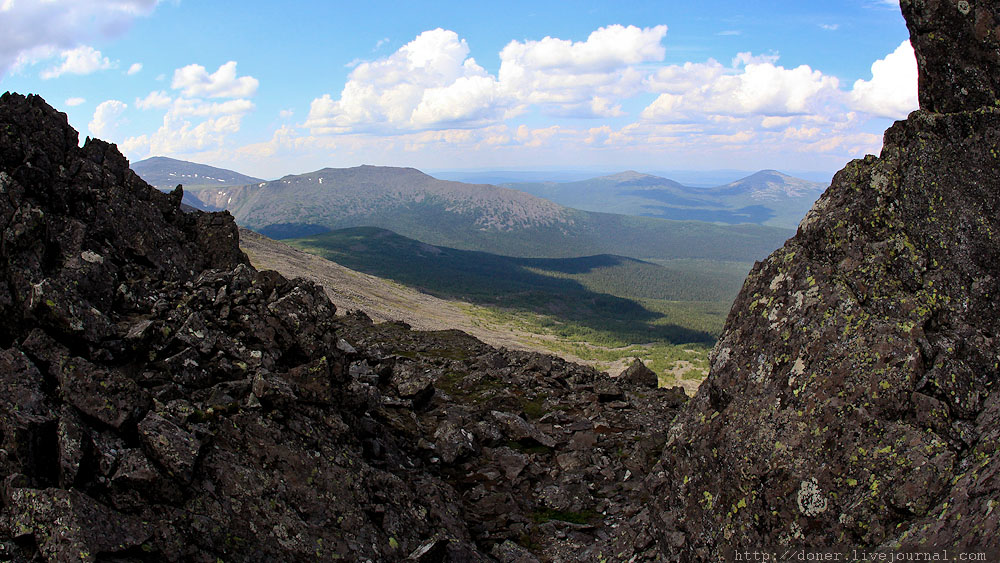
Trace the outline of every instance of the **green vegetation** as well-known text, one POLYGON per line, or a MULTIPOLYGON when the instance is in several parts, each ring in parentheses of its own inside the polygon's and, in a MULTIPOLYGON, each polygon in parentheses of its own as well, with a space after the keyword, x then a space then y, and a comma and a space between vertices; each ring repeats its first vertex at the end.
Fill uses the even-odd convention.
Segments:
MULTIPOLYGON (((749 224, 725 225, 696 221, 675 221, 644 217, 582 211, 565 208, 548 223, 534 223, 504 230, 482 227, 474 213, 460 213, 451 210, 453 201, 430 196, 419 202, 396 205, 338 219, 324 218, 320 212, 313 214, 303 211, 297 215, 302 223, 322 225, 337 229, 372 225, 390 229, 404 236, 435 245, 459 249, 482 251, 507 256, 565 258, 602 254, 612 254, 643 259, 700 259, 734 261, 751 261, 764 258, 794 233, 790 230, 749 224)), ((248 220, 247 225, 253 228, 255 223, 248 220)))
POLYGON ((391 229, 398 234, 434 245, 510 256, 564 258, 603 254, 614 254, 636 258, 674 259, 678 258, 750 261, 763 258, 793 234, 790 230, 750 224, 729 225, 687 220, 670 220, 576 210, 521 192, 499 187, 438 180, 413 169, 364 166, 350 169, 328 169, 229 190, 223 196, 206 189, 197 193, 206 204, 226 206, 240 225, 262 232, 277 224, 284 228, 271 234, 290 238, 306 234, 301 230, 338 229, 369 226, 391 229))
MULTIPOLYGON (((530 312, 466 304, 465 311, 483 326, 505 326, 531 336, 531 342, 556 354, 567 355, 594 362, 599 369, 607 369, 614 364, 628 363, 634 358, 640 358, 651 369, 659 375, 661 385, 672 386, 684 380, 696 381, 704 378, 708 372, 708 355, 712 343, 691 343, 677 344, 664 340, 649 341, 647 335, 641 330, 614 333, 560 320, 551 316, 530 312)), ((665 316, 658 321, 666 324, 668 317, 676 322, 705 327, 713 336, 720 331, 730 304, 723 302, 660 302, 642 301, 647 306, 665 316)))
POLYGON ((707 372, 707 354, 720 331, 749 264, 694 260, 651 262, 610 255, 557 259, 518 258, 428 245, 385 230, 367 227, 341 230, 286 242, 348 267, 417 288, 435 296, 468 303, 462 307, 475 324, 488 327, 502 326, 525 337, 536 347, 594 362, 603 369, 638 356, 660 375, 664 384, 703 377, 707 372))

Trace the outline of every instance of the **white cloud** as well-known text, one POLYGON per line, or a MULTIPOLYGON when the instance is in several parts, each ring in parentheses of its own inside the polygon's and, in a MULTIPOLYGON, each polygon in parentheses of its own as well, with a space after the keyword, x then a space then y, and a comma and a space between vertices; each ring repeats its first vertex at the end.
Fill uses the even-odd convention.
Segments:
POLYGON ((240 131, 243 116, 254 109, 254 103, 245 99, 238 99, 221 102, 210 102, 199 99, 179 97, 173 100, 163 92, 152 92, 145 98, 135 103, 142 109, 167 109, 161 126, 154 133, 127 138, 122 144, 123 149, 131 153, 145 155, 184 155, 222 147, 230 136, 240 131))
POLYGON ((154 133, 127 138, 122 144, 123 150, 134 155, 184 155, 222 149, 232 135, 240 131, 243 117, 255 108, 254 104, 247 98, 255 93, 259 83, 254 77, 238 77, 236 73, 237 62, 231 61, 219 67, 216 72, 209 74, 203 66, 192 64, 175 70, 171 88, 177 92, 173 95, 163 90, 150 92, 145 98, 136 99, 136 107, 145 110, 165 110, 162 124, 154 133), (213 98, 234 98, 221 101, 212 101, 213 98))
POLYGON ((824 30, 829 31, 834 31, 838 29, 839 29, 839 24, 820 24, 819 27, 824 30))
POLYGON ((732 59, 731 66, 735 68, 751 64, 772 64, 777 62, 780 57, 776 54, 760 55, 755 55, 751 52, 740 52, 732 59))
POLYGON ((531 129, 522 124, 517 129, 515 135, 518 142, 527 147, 538 147, 550 143, 553 137, 559 134, 561 129, 557 124, 546 128, 531 129))
POLYGON ((523 104, 541 105, 547 112, 561 115, 596 116, 608 117, 622 115, 619 105, 609 100, 632 96, 642 83, 643 75, 635 65, 662 60, 666 54, 662 42, 668 28, 662 25, 651 28, 640 28, 633 26, 612 25, 594 30, 585 41, 577 42, 550 37, 522 42, 512 41, 500 52, 501 64, 498 74, 503 93, 523 104))
POLYGON ((136 98, 136 106, 142 110, 159 109, 165 109, 169 108, 173 100, 165 91, 152 91, 144 98, 140 99, 136 98))
POLYGON ((294 115, 294 111, 290 109, 284 109, 279 111, 279 118, 283 119, 287 119, 292 117, 294 115))
POLYGON ((892 53, 872 64, 872 80, 856 80, 850 95, 850 101, 853 108, 872 115, 894 119, 904 118, 909 112, 918 108, 917 84, 918 76, 916 58, 912 47, 908 41, 904 41, 892 53))
POLYGON ((242 99, 228 100, 224 102, 205 102, 198 99, 179 98, 174 101, 170 111, 172 116, 179 117, 185 116, 202 117, 207 117, 231 115, 241 115, 250 111, 254 108, 254 104, 248 100, 242 99))
POLYGON ((426 31, 388 57, 369 62, 351 61, 355 66, 338 99, 328 94, 313 100, 306 124, 313 134, 345 134, 350 132, 446 129, 483 126, 518 114, 535 104, 551 115, 595 117, 615 117, 624 115, 620 101, 641 91, 643 75, 636 65, 663 59, 665 52, 661 42, 666 33, 666 26, 642 29, 632 26, 613 25, 593 31, 585 41, 576 42, 549 37, 537 41, 511 42, 500 52, 501 65, 497 78, 489 74, 469 56, 469 45, 453 31, 438 29, 426 31))
POLYGON ((190 97, 227 97, 236 98, 253 96, 259 85, 259 80, 249 76, 237 77, 236 72, 237 62, 229 61, 219 67, 217 71, 210 75, 202 65, 194 64, 175 70, 171 87, 182 90, 182 95, 190 97))
POLYGON ((127 104, 118 100, 107 100, 98 105, 93 116, 92 120, 88 125, 88 129, 93 136, 103 138, 109 137, 113 135, 118 125, 118 120, 123 112, 128 108, 127 104))
POLYGON ((650 88, 663 93, 642 112, 642 119, 660 122, 678 122, 703 119, 708 116, 777 116, 800 115, 817 112, 826 101, 839 95, 838 80, 806 65, 790 69, 775 65, 771 57, 755 57, 747 53, 740 53, 734 60, 734 64, 745 64, 740 72, 726 69, 716 61, 668 66, 660 70, 646 82, 650 88))
POLYGON ((791 116, 766 116, 761 121, 761 126, 766 129, 776 129, 786 127, 795 119, 791 116))
POLYGON ((424 32, 389 56, 375 61, 359 63, 351 73, 339 99, 335 100, 328 94, 313 100, 305 126, 315 134, 343 133, 355 130, 414 130, 483 124, 503 116, 506 108, 497 81, 472 59, 467 57, 470 48, 454 31, 439 29, 424 32))
POLYGON ((143 69, 143 65, 140 63, 134 63, 127 69, 127 75, 133 75, 139 73, 143 69))
POLYGON ((60 56, 62 57, 62 64, 43 71, 40 76, 44 79, 51 79, 66 74, 86 75, 101 70, 112 68, 112 62, 99 51, 89 46, 82 46, 77 48, 63 51, 60 56))
POLYGON ((86 100, 81 97, 71 97, 64 102, 66 106, 71 107, 82 105, 86 100))
POLYGON ((127 138, 121 145, 126 152, 140 152, 146 154, 160 154, 164 155, 177 154, 185 154, 220 147, 228 136, 239 131, 242 115, 227 115, 209 119, 195 125, 169 113, 164 118, 163 124, 154 134, 127 138))
POLYGON ((61 50, 73 49, 84 43, 98 38, 118 36, 128 29, 134 18, 149 14, 156 6, 158 0, 4 0, 0 14, 0 29, 5 30, 0 35, 0 78, 16 66, 26 64, 50 57, 61 50))

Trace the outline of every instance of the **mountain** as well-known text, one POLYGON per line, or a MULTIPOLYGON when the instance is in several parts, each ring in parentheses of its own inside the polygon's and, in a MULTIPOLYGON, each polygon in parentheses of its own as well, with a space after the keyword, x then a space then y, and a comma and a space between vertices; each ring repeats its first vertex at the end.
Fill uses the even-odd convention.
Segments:
POLYGON ((685 186, 673 180, 632 171, 587 180, 563 183, 547 182, 503 184, 507 187, 528 192, 573 208, 676 220, 694 220, 732 224, 749 223, 789 228, 795 228, 825 187, 821 184, 797 178, 772 170, 764 170, 728 184, 712 188, 700 188, 685 186))
POLYGON ((146 182, 163 191, 173 190, 180 183, 184 188, 182 202, 190 207, 204 211, 216 211, 224 209, 226 201, 214 190, 218 188, 255 183, 259 183, 261 180, 229 170, 165 157, 152 157, 132 164, 132 169, 146 182))
POLYGON ((575 210, 523 192, 490 185, 478 185, 438 180, 412 168, 363 166, 346 169, 328 169, 240 187, 196 192, 204 203, 227 208, 239 224, 275 238, 306 236, 333 229, 367 226, 381 227, 429 244, 512 256, 557 258, 598 254, 618 254, 638 258, 700 258, 746 261, 762 258, 793 233, 787 230, 748 225, 728 226, 686 221, 670 221, 575 210))
POLYGON ((162 193, 140 179, 113 145, 91 138, 81 147, 66 118, 38 96, 0 95, 0 212, 5 228, 0 253, 0 457, 0 554, 12 561, 466 561, 599 560, 602 554, 636 548, 614 542, 637 533, 630 519, 646 504, 636 488, 652 469, 673 417, 686 398, 679 389, 660 389, 638 363, 620 380, 551 356, 493 348, 459 331, 415 332, 398 323, 374 324, 360 312, 340 316, 319 285, 252 268, 238 246, 238 230, 229 213, 182 212, 179 192, 162 193))
POLYGON ((763 170, 749 176, 725 185, 708 190, 714 195, 744 196, 754 201, 777 201, 783 199, 807 198, 812 203, 822 192, 825 187, 818 183, 793 177, 774 170, 763 170))
POLYGON ((619 379, 550 356, 492 348, 458 331, 417 332, 397 323, 374 324, 364 314, 339 315, 320 286, 251 267, 238 246, 238 229, 228 213, 183 212, 179 192, 161 193, 134 174, 114 145, 91 138, 82 147, 65 117, 36 96, 0 95, 0 214, 4 226, 0 257, 0 355, 0 554, 11 561, 598 561, 841 560, 995 560, 1000 552, 1000 367, 1000 247, 1000 157, 1000 5, 986 2, 900 1, 918 61, 920 109, 887 130, 881 155, 852 161, 841 171, 786 245, 752 268, 712 356, 711 375, 689 402, 678 389, 658 389, 639 364, 619 379))
POLYGON ((157 156, 145 159, 131 164, 132 170, 152 186, 163 189, 173 189, 176 185, 181 184, 188 190, 204 187, 216 187, 237 186, 262 182, 262 180, 229 170, 192 162, 157 156))
POLYGON ((1000 517, 995 509, 1000 497, 1000 372, 996 342, 1000 341, 1000 202, 1000 158, 996 151, 1000 130, 1000 3, 902 0, 901 5, 917 55, 921 109, 886 130, 881 155, 855 160, 842 169, 803 221, 796 236, 750 272, 714 350, 709 377, 676 420, 656 474, 648 483, 656 532, 663 560, 709 560, 712 554, 753 551, 759 546, 793 546, 813 551, 866 545, 896 558, 944 550, 1000 557, 1000 517))

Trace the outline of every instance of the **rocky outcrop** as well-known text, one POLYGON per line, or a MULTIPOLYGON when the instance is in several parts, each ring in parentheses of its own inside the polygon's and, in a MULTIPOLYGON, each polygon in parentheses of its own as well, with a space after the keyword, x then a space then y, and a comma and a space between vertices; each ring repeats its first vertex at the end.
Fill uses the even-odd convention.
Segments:
POLYGON ((1000 38, 1000 6, 994 0, 902 0, 900 3, 917 57, 919 73, 919 101, 921 109, 932 112, 947 113, 975 110, 984 107, 998 107, 1000 96, 1000 38))
POLYGON ((649 510, 641 498, 641 484, 663 448, 668 423, 685 398, 543 355, 494 349, 458 331, 422 333, 394 323, 373 324, 363 313, 340 317, 319 285, 252 269, 237 246, 237 229, 228 213, 181 212, 181 191, 164 195, 136 178, 114 146, 91 138, 81 148, 65 117, 36 97, 5 94, 0 100, 0 315, 0 560, 97 561, 475 561, 600 560, 610 553, 654 549, 649 510))
POLYGON ((1000 245, 996 242, 1000 227, 1000 108, 995 105, 1000 64, 996 3, 941 0, 903 1, 920 67, 922 109, 887 130, 882 155, 855 161, 839 172, 791 240, 750 272, 711 358, 711 374, 674 424, 658 469, 650 479, 661 551, 670 558, 709 560, 729 550, 750 551, 787 547, 826 548, 866 547, 900 551, 933 549, 1000 554, 1000 454, 1000 396, 995 392, 1000 375, 1000 245))

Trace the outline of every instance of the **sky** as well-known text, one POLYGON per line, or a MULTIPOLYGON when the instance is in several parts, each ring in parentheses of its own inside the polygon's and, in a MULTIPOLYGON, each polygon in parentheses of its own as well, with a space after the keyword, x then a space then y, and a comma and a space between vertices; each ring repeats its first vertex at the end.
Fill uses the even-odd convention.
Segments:
POLYGON ((152 156, 167 156, 223 167, 267 179, 324 168, 366 164, 415 167, 425 170, 553 169, 654 170, 774 169, 833 172, 851 159, 879 152, 884 129, 917 108, 915 59, 896 0, 859 0, 547 1, 462 2, 274 0, 0 0, 0 91, 40 94, 82 133, 114 142, 132 162, 152 156))

